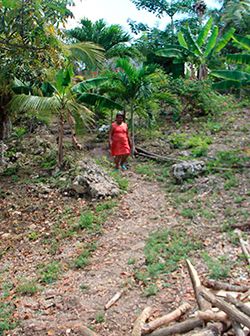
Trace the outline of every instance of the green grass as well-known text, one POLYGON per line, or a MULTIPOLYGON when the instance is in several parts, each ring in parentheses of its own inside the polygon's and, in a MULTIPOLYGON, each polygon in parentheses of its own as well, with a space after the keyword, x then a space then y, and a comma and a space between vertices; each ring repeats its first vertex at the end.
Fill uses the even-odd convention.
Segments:
POLYGON ((42 265, 38 268, 40 268, 40 280, 42 283, 49 284, 54 282, 57 280, 58 280, 61 270, 61 266, 59 262, 58 261, 54 261, 45 265, 42 265))
POLYGON ((127 178, 123 177, 120 173, 121 172, 111 172, 110 174, 111 176, 118 185, 118 186, 122 191, 126 191, 128 190, 129 182, 127 178))
POLYGON ((14 304, 13 304, 9 302, 8 303, 0 302, 0 336, 7 335, 6 332, 15 328, 16 324, 12 316, 14 312, 15 308, 14 304))
POLYGON ((23 295, 27 295, 31 296, 38 292, 39 288, 37 284, 33 279, 33 281, 29 281, 25 280, 16 287, 16 292, 19 294, 23 295))
POLYGON ((90 211, 84 211, 80 216, 79 222, 78 225, 79 228, 82 229, 92 230, 93 229, 94 217, 93 213, 90 211))
POLYGON ((135 278, 143 283, 148 286, 152 281, 158 278, 163 274, 167 274, 170 273, 178 268, 180 262, 186 259, 190 253, 201 248, 201 243, 197 241, 183 230, 184 231, 166 230, 161 230, 150 234, 146 244, 144 251, 146 263, 145 267, 135 270, 135 278))
POLYGON ((154 177, 155 177, 155 166, 151 163, 146 163, 148 164, 144 163, 146 164, 138 164, 135 169, 135 171, 138 175, 139 174, 146 176, 151 179, 154 177))
POLYGON ((221 256, 217 258, 212 258, 212 257, 207 254, 209 253, 204 252, 203 254, 202 252, 202 257, 206 264, 208 268, 209 272, 209 277, 216 280, 223 279, 227 278, 229 276, 231 268, 232 268, 232 264, 230 264, 228 259, 224 256, 221 256))
POLYGON ((77 257, 73 262, 73 267, 76 268, 81 268, 81 269, 86 267, 90 262, 91 254, 95 251, 97 247, 96 243, 92 242, 94 243, 91 243, 84 245, 83 250, 77 257))
POLYGON ((194 209, 190 208, 185 208, 181 210, 180 213, 184 218, 193 219, 195 217, 196 213, 196 211, 194 209))
POLYGON ((153 296, 157 294, 159 291, 158 287, 154 284, 151 284, 147 286, 144 290, 144 295, 147 297, 153 296))
POLYGON ((95 322, 97 323, 101 323, 105 322, 105 316, 104 312, 98 312, 95 317, 95 322))

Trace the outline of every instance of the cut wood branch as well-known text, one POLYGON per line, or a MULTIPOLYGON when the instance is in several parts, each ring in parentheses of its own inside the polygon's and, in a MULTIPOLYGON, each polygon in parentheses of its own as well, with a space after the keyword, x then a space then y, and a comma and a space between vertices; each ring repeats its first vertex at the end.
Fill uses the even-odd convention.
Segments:
POLYGON ((142 330, 142 334, 144 335, 149 333, 162 326, 167 325, 171 322, 176 320, 192 307, 190 305, 189 303, 183 303, 181 306, 172 312, 166 315, 152 321, 145 325, 144 326, 142 330))
POLYGON ((245 336, 245 333, 238 322, 233 321, 232 324, 232 326, 234 330, 236 336, 245 336))
POLYGON ((194 332, 193 331, 192 336, 217 336, 221 335, 224 329, 223 324, 221 323, 212 323, 214 324, 210 324, 207 328, 202 329, 201 331, 194 332))
POLYGON ((250 317, 250 306, 238 300, 230 295, 226 295, 228 296, 224 299, 228 302, 233 304, 241 311, 250 317))
POLYGON ((186 261, 189 273, 193 287, 196 299, 199 309, 203 311, 207 310, 211 308, 211 306, 200 294, 200 293, 202 289, 201 281, 200 280, 197 272, 194 267, 188 259, 186 261))
POLYGON ((249 266, 250 264, 250 251, 249 253, 248 249, 246 245, 248 243, 246 242, 242 239, 242 235, 240 230, 235 230, 235 231, 237 234, 239 238, 239 240, 241 247, 242 250, 244 255, 245 255, 245 258, 247 259, 249 266))
POLYGON ((185 333, 196 328, 204 326, 203 325, 203 320, 202 320, 198 318, 194 318, 172 325, 174 326, 170 326, 156 330, 146 336, 168 336, 172 335, 185 333))
POLYGON ((182 162, 183 160, 166 156, 159 155, 148 151, 142 148, 138 147, 134 148, 136 149, 137 155, 138 155, 154 160, 169 162, 174 162, 172 163, 178 162, 182 162))
POLYGON ((228 319, 228 317, 226 313, 222 311, 216 312, 211 311, 213 310, 208 310, 206 311, 198 311, 197 313, 197 317, 200 319, 204 320, 206 322, 212 321, 219 322, 226 322, 228 319))
POLYGON ((250 320, 248 316, 237 309, 237 308, 226 302, 222 299, 217 297, 213 294, 207 290, 203 288, 201 295, 208 301, 213 305, 217 307, 228 315, 230 319, 240 323, 249 328, 250 328, 250 320))
POLYGON ((212 288, 216 290, 221 290, 239 292, 246 292, 249 290, 249 286, 238 285, 234 285, 227 283, 210 279, 205 279, 202 283, 205 287, 212 288))
POLYGON ((118 301, 121 296, 123 292, 117 292, 108 302, 105 306, 104 305, 105 310, 109 309, 110 307, 118 301))
POLYGON ((152 312, 152 308, 150 307, 146 307, 139 316, 136 320, 134 326, 132 333, 132 336, 141 336, 143 327, 145 323, 150 316, 152 312))

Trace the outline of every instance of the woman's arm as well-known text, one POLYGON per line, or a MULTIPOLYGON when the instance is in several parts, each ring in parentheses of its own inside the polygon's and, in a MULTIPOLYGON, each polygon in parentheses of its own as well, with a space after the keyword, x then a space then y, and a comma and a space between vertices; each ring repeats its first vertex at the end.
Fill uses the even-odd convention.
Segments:
POLYGON ((112 139, 114 130, 112 125, 111 125, 109 133, 109 146, 111 150, 112 143, 112 139))

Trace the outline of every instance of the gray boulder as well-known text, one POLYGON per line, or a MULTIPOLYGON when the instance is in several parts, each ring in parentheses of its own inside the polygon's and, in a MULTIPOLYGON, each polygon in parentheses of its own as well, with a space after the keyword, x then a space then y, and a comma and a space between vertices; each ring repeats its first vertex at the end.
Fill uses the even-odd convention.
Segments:
POLYGON ((172 165, 172 174, 175 179, 179 182, 182 182, 187 179, 190 178, 196 177, 204 173, 205 169, 205 163, 202 161, 195 160, 191 161, 184 161, 180 163, 172 165))
POLYGON ((114 182, 112 178, 99 166, 91 160, 84 160, 79 163, 78 169, 79 173, 78 174, 73 181, 72 185, 72 189, 76 192, 80 194, 86 194, 96 199, 99 198, 104 198, 117 196, 120 192, 118 185, 114 182))

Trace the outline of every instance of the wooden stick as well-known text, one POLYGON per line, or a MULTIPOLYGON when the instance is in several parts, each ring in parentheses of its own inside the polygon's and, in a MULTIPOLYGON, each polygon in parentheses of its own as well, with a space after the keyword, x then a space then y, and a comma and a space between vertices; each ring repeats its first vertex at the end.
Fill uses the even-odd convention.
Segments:
POLYGON ((242 250, 244 254, 246 259, 247 259, 249 266, 250 264, 250 255, 248 250, 245 244, 247 243, 242 239, 241 231, 240 230, 236 230, 234 231, 238 234, 239 240, 241 247, 242 250))
POLYGON ((202 288, 201 282, 199 278, 198 274, 194 267, 188 259, 186 261, 189 273, 192 283, 196 299, 199 309, 203 311, 207 310, 211 308, 211 305, 200 295, 202 288))
POLYGON ((206 311, 198 311, 197 313, 197 317, 200 319, 204 320, 206 322, 212 321, 219 322, 225 322, 229 319, 228 318, 227 314, 221 311, 217 312, 213 312, 212 310, 208 310, 206 311))
POLYGON ((245 336, 245 333, 238 322, 233 321, 232 324, 232 326, 234 330, 236 336, 245 336))
POLYGON ((234 285, 227 283, 210 279, 205 279, 202 283, 205 287, 212 288, 216 290, 222 290, 238 292, 246 292, 250 289, 249 288, 248 286, 238 285, 234 285))
POLYGON ((73 329, 73 331, 77 331, 81 336, 99 336, 96 333, 80 323, 76 322, 68 322, 63 326, 70 329, 73 329))
POLYGON ((105 310, 109 309, 112 305, 118 301, 121 296, 123 292, 117 292, 108 302, 105 306, 104 305, 105 310))
POLYGON ((135 322, 134 327, 132 332, 132 336, 141 336, 143 327, 146 321, 150 316, 152 312, 152 308, 150 307, 146 307, 138 317, 135 322))
POLYGON ((172 326, 167 327, 156 330, 149 334, 147 335, 150 336, 168 336, 176 334, 180 334, 185 333, 196 328, 201 327, 203 326, 203 322, 201 319, 197 318, 193 318, 176 324, 172 326))
POLYGON ((233 304, 241 311, 250 317, 250 306, 238 300, 230 295, 227 295, 225 299, 228 302, 233 304))
POLYGON ((224 328, 222 324, 223 323, 215 323, 211 324, 206 328, 200 331, 199 331, 192 333, 192 336, 218 336, 222 333, 224 328))
POLYGON ((237 309, 233 306, 229 304, 222 299, 218 298, 213 294, 204 288, 201 293, 202 296, 208 301, 212 303, 212 304, 220 309, 226 313, 230 318, 231 319, 244 325, 249 328, 250 328, 250 321, 249 317, 237 309))
POLYGON ((183 303, 181 306, 172 312, 166 315, 152 321, 145 325, 144 326, 142 330, 142 334, 144 335, 149 333, 160 327, 164 325, 166 325, 175 320, 176 320, 188 310, 192 307, 191 306, 189 303, 183 303))

